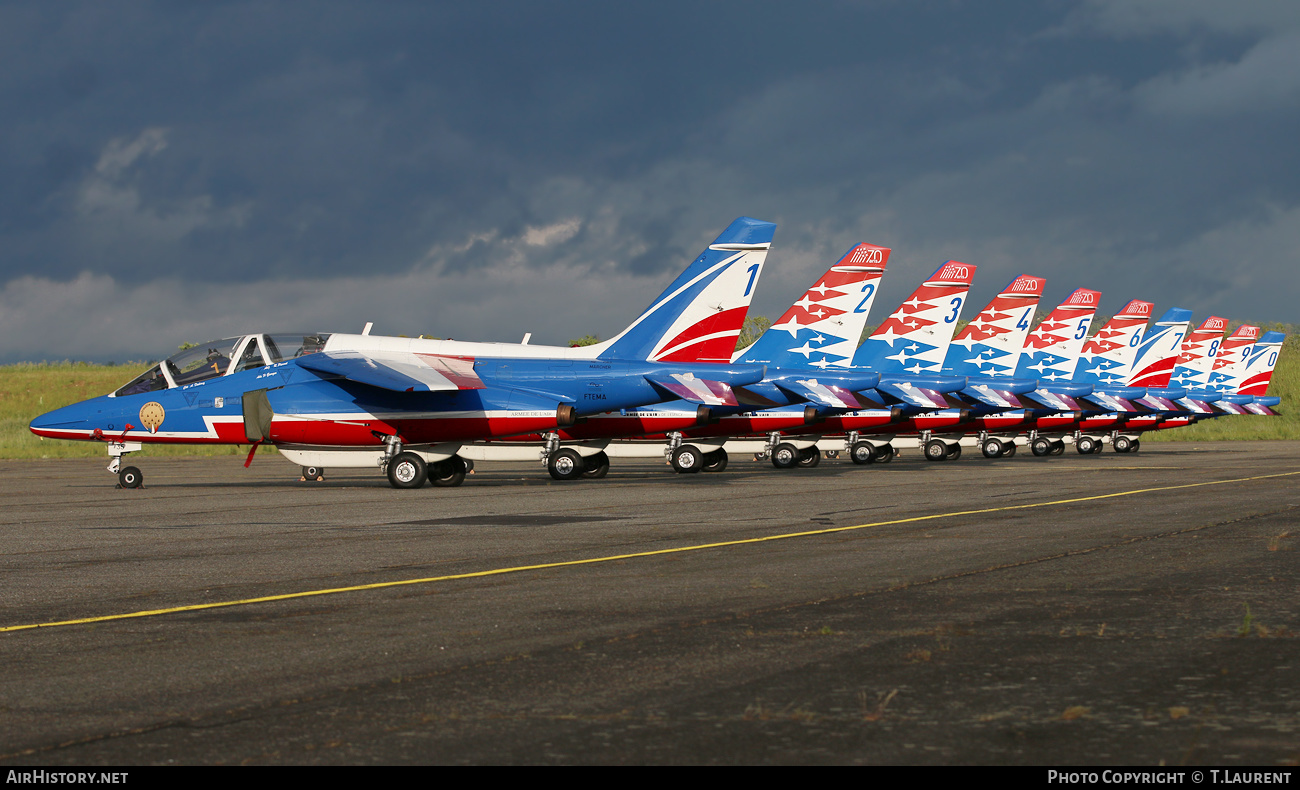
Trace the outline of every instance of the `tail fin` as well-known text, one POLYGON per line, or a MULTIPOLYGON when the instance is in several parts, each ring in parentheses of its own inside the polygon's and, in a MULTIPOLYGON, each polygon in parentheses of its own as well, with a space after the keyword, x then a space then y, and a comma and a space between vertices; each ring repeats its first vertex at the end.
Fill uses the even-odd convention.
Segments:
POLYGON ((1128 379, 1138 346, 1154 305, 1148 301, 1132 300, 1104 325, 1101 330, 1084 344, 1072 381, 1108 385, 1119 385, 1128 379))
POLYGON ((958 333, 948 351, 942 371, 943 375, 984 376, 1012 376, 1016 371, 1034 313, 1042 295, 1046 279, 1029 275, 1021 275, 1013 280, 979 315, 958 333))
POLYGON ((891 250, 866 243, 854 246, 789 308, 754 344, 740 352, 736 361, 744 363, 762 363, 778 367, 817 368, 848 367, 864 328, 891 250))
POLYGON ((1054 382, 1072 380, 1087 333, 1095 313, 1101 293, 1081 287, 1075 291, 1033 330, 1026 342, 1016 373, 1016 378, 1037 378, 1054 382))
POLYGON ((1252 325, 1242 325, 1230 334, 1221 345, 1215 357, 1207 386, 1208 389, 1226 393, 1236 393, 1240 380, 1238 376, 1238 366, 1249 359, 1252 350, 1260 335, 1260 328, 1252 325))
POLYGON ((589 355, 601 359, 706 362, 730 362, 776 227, 773 223, 743 217, 736 220, 628 327, 612 339, 590 347, 589 355))
POLYGON ((1189 333, 1182 346, 1171 376, 1171 385, 1188 389, 1202 389, 1207 385, 1216 355, 1222 343, 1227 326, 1227 319, 1211 316, 1204 320, 1201 325, 1189 333))
POLYGON ((1154 388, 1164 388, 1169 386, 1175 362, 1181 349, 1182 342, 1187 333, 1192 312, 1181 308, 1171 308, 1154 324, 1147 329, 1137 349, 1129 379, 1127 385, 1154 388))
POLYGON ((1242 365, 1242 373, 1238 390, 1239 394, 1258 396, 1266 395, 1285 336, 1282 332, 1266 332, 1256 343, 1252 352, 1242 365))
POLYGON ((853 358, 853 367, 868 367, 881 373, 940 373, 961 310, 977 266, 949 260, 914 292, 857 350, 853 358))

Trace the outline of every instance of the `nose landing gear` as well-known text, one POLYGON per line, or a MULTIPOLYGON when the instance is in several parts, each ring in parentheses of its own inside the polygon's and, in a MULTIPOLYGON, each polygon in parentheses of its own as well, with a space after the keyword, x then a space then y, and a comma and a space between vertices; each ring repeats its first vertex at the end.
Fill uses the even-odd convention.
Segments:
POLYGON ((118 482, 115 487, 119 489, 132 489, 143 488, 143 476, 140 469, 134 466, 121 467, 122 457, 142 449, 142 444, 138 442, 129 442, 108 440, 107 450, 111 458, 106 470, 118 476, 118 482))

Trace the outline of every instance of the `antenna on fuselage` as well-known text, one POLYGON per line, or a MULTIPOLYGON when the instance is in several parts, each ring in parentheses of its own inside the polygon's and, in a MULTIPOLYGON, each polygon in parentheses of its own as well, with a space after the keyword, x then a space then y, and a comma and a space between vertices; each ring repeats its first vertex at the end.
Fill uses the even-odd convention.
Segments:
POLYGON ((362 336, 368 336, 373 326, 373 322, 367 322, 364 327, 361 333, 362 336))

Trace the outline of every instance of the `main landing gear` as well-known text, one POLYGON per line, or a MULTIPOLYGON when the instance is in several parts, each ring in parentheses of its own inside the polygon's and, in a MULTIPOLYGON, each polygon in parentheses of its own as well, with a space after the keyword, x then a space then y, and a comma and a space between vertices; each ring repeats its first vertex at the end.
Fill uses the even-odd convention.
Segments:
POLYGON ((397 436, 382 437, 386 445, 385 457, 379 461, 391 485, 399 489, 417 489, 429 483, 436 487, 455 487, 461 485, 471 467, 470 462, 456 455, 437 461, 427 462, 421 454, 409 451, 402 451, 402 442, 397 436))
POLYGON ((1075 442, 1076 449, 1079 454, 1095 454, 1100 453, 1103 449, 1103 443, 1094 437, 1084 435, 1078 437, 1075 442))
POLYGON ((1140 447, 1140 440, 1136 439, 1131 439, 1127 436, 1119 435, 1113 438, 1112 445, 1115 452, 1122 453, 1126 453, 1137 452, 1140 447))
POLYGON ((1005 457, 1011 457, 1015 452, 1015 446, 1014 442, 1001 440, 997 438, 987 438, 981 446, 981 452, 985 458, 994 459, 1005 457))
POLYGON ((1039 437, 1034 439, 1030 446, 1031 451, 1035 456, 1040 457, 1051 455, 1061 455, 1064 451, 1064 443, 1060 440, 1053 440, 1043 437, 1039 437))
POLYGON ((931 439, 924 444, 923 449, 924 458, 928 461, 940 461, 955 460, 959 458, 961 454, 961 446, 955 443, 951 445, 939 439, 931 439))
POLYGON ((682 444, 670 452, 669 459, 670 464, 675 472, 684 473, 710 472, 714 473, 723 471, 727 467, 729 458, 725 450, 721 448, 707 452, 692 444, 682 444))
POLYGON ((608 474, 610 463, 608 455, 603 451, 584 457, 572 448, 559 448, 549 452, 545 458, 548 472, 552 478, 558 481, 575 480, 579 478, 592 479, 600 479, 608 474))
POLYGON ((609 456, 603 450, 595 453, 584 456, 572 447, 561 447, 558 434, 550 433, 545 436, 541 454, 541 458, 552 478, 558 481, 575 480, 579 478, 590 479, 604 478, 608 473, 610 466, 609 456))

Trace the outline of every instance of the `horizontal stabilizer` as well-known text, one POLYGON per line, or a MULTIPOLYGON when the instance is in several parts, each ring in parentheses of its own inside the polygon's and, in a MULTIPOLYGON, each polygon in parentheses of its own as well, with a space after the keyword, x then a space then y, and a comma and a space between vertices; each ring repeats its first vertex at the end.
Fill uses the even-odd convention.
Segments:
POLYGON ((1187 398, 1206 403, 1215 403, 1224 397, 1223 393, 1207 390, 1196 390, 1188 389, 1186 395, 1187 398))
POLYGON ((1082 411, 1082 407, 1072 396, 1043 389, 1039 389, 1029 395, 1023 397, 1022 400, 1027 399, 1040 404, 1044 408, 1061 412, 1082 411))
POLYGON ((883 382, 875 389, 890 396, 903 403, 927 409, 944 409, 949 407, 949 403, 944 397, 941 391, 917 385, 907 381, 894 380, 889 382, 883 382))
POLYGON ((397 392, 449 391, 483 389, 485 385, 474 371, 472 359, 405 352, 397 353, 372 354, 350 351, 329 351, 316 353, 297 358, 295 362, 302 367, 321 373, 337 375, 349 380, 397 392))
POLYGON ((999 409, 1017 409, 1024 408, 1024 404, 1019 401, 1014 392, 984 384, 978 384, 962 390, 961 394, 988 406, 999 409))
POLYGON ((1143 387, 1107 386, 1099 386, 1094 388, 1094 392, 1100 392, 1112 397, 1128 400, 1133 400, 1146 395, 1147 389, 1143 387))
POLYGON ((1155 411, 1164 411, 1175 412, 1181 410, 1171 401, 1173 400, 1149 394, 1135 401, 1139 405, 1155 411))
POLYGON ((740 404, 730 385, 722 382, 698 378, 692 373, 646 375, 645 378, 654 386, 680 399, 705 405, 730 406, 739 406, 740 404))
POLYGON ((1182 398, 1173 401, 1181 410, 1198 414, 1212 414, 1216 411, 1207 403, 1190 398, 1182 398))
POLYGON ((1109 393, 1100 391, 1096 391, 1084 397, 1085 401, 1092 403, 1106 410, 1116 412, 1135 412, 1139 410, 1127 399, 1115 396, 1109 393))
POLYGON ((843 409, 860 409, 868 407, 869 401, 855 396, 857 391, 871 389, 879 382, 879 374, 836 374, 826 375, 819 373, 813 376, 790 375, 781 377, 772 382, 778 387, 796 398, 830 408, 843 409))
POLYGON ((1042 382, 1038 391, 1046 391, 1072 398, 1076 398, 1083 397, 1091 393, 1094 389, 1093 384, 1084 384, 1071 382, 1067 383, 1063 382, 1042 382))

